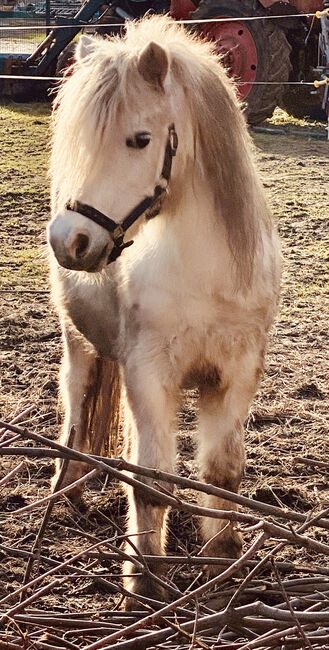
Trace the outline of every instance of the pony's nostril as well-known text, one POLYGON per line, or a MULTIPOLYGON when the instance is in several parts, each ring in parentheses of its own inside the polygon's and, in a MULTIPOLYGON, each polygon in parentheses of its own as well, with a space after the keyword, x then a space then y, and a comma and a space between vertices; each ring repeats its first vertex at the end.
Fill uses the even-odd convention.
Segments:
POLYGON ((83 234, 78 234, 74 243, 75 251, 75 259, 79 259, 83 258, 87 250, 89 243, 89 239, 87 235, 83 234))

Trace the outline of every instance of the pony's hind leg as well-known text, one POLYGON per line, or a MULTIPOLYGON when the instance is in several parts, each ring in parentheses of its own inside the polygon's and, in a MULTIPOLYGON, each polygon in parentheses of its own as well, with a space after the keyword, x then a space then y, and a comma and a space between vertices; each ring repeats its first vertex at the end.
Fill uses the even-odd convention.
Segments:
MULTIPOLYGON (((126 368, 126 381, 128 408, 125 408, 126 429, 129 439, 127 446, 129 459, 132 463, 172 472, 176 454, 176 443, 174 433, 174 423, 177 411, 177 397, 179 391, 175 389, 172 382, 160 380, 159 374, 160 360, 149 372, 143 367, 132 364, 126 368)), ((128 517, 128 533, 132 534, 131 540, 142 554, 161 555, 165 553, 167 533, 166 521, 168 508, 158 499, 142 490, 129 487, 127 488, 129 506, 128 517)), ((157 599, 163 599, 164 595, 163 590, 151 579, 147 575, 137 576, 129 575, 137 572, 135 568, 129 561, 124 564, 124 585, 131 592, 157 599)), ((158 562, 149 566, 154 573, 160 574, 162 569, 158 562)), ((152 485, 152 480, 138 474, 137 479, 148 485, 152 485)), ((132 599, 127 599, 126 608, 136 608, 136 602, 132 599)), ((131 545, 126 544, 126 551, 134 555, 131 545)), ((166 490, 172 491, 172 484, 163 484, 166 490)))
MULTIPOLYGON (((64 349, 60 374, 60 402, 64 409, 64 420, 60 442, 82 452, 100 454, 108 442, 110 430, 118 427, 119 396, 120 382, 117 364, 109 360, 101 359, 93 348, 71 325, 65 324, 63 329, 64 349)), ((83 463, 70 460, 61 486, 68 485, 82 476, 87 470, 87 466, 83 463)), ((78 486, 70 491, 69 496, 75 500, 80 498, 82 489, 78 486)), ((57 470, 53 482, 54 486, 58 476, 60 463, 57 463, 57 470)))
MULTIPOLYGON (((255 392, 262 367, 262 354, 251 350, 236 358, 228 360, 217 382, 200 385, 199 463, 202 481, 234 492, 238 491, 245 464, 243 425, 248 413, 249 404, 255 392)), ((227 520, 203 517, 201 526, 205 542, 203 553, 207 556, 236 558, 241 555, 242 537, 233 524, 227 520)), ((237 504, 211 495, 203 495, 203 505, 210 508, 225 510, 237 510, 237 504)), ((209 569, 210 573, 215 573, 218 569, 209 569)))

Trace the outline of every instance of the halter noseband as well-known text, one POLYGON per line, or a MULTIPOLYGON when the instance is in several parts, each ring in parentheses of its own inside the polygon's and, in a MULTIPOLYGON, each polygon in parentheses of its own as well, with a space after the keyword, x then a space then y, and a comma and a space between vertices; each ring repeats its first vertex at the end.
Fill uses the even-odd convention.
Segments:
POLYGON ((178 145, 178 139, 174 124, 171 124, 168 128, 168 136, 166 144, 164 159, 161 175, 161 179, 164 179, 166 183, 164 187, 159 184, 156 185, 153 195, 145 198, 127 215, 121 224, 117 223, 109 217, 91 206, 78 201, 70 202, 65 206, 67 210, 74 211, 86 217, 107 230, 110 234, 114 245, 108 259, 108 264, 115 261, 121 254, 123 250, 133 244, 133 240, 124 243, 124 237, 125 233, 136 221, 144 213, 147 220, 159 214, 161 208, 162 200, 167 191, 171 174, 172 160, 176 153, 178 145))

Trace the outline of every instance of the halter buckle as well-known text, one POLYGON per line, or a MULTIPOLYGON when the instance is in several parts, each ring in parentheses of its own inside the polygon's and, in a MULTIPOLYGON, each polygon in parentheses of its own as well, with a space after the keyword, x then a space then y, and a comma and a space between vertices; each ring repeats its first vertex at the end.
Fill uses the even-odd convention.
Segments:
POLYGON ((117 246, 117 244, 121 245, 122 244, 125 233, 125 232, 120 224, 118 224, 110 234, 113 241, 117 246))

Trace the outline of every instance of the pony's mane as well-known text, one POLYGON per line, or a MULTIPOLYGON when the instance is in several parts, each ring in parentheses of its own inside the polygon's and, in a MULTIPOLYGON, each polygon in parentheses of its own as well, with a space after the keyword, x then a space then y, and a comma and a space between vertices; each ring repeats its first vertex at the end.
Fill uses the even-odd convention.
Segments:
POLYGON ((166 50, 173 79, 183 88, 194 122, 193 126, 195 142, 196 161, 211 186, 216 207, 224 219, 229 243, 242 284, 248 284, 251 278, 254 254, 259 238, 259 223, 261 219, 270 224, 270 217, 255 168, 251 143, 233 82, 229 80, 211 43, 201 40, 166 16, 149 16, 137 22, 127 22, 125 36, 98 40, 98 47, 82 63, 76 62, 72 75, 63 79, 55 104, 54 117, 54 131, 51 170, 57 198, 65 202, 80 185, 95 157, 99 156, 103 146, 108 146, 109 133, 106 128, 124 103, 134 102, 140 83, 140 76, 137 71, 138 56, 149 42, 157 42, 166 50), (72 169, 72 159, 75 163, 72 169))

